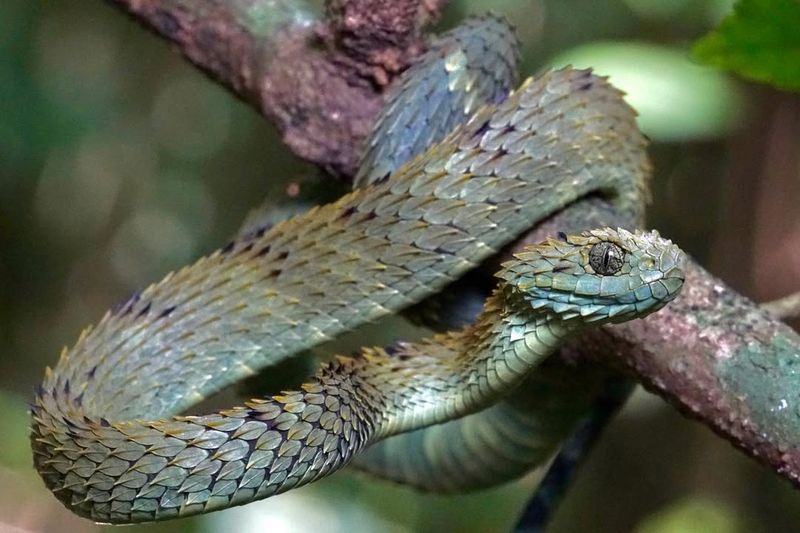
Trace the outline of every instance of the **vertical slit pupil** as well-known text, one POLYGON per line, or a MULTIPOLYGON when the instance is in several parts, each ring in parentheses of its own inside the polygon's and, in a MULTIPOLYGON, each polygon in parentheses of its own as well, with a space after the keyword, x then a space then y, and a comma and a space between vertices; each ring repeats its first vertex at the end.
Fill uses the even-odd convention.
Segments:
POLYGON ((605 242, 595 244, 590 250, 589 255, 589 262, 595 272, 601 275, 612 275, 618 272, 622 267, 624 255, 623 251, 613 243, 605 242))

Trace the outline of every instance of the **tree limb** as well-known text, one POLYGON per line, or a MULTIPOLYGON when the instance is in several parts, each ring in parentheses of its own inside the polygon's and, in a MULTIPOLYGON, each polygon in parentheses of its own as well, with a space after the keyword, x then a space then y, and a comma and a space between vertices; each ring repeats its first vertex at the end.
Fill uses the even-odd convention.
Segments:
POLYGON ((174 43, 187 59, 271 120, 280 132, 283 140, 295 154, 321 166, 333 175, 348 176, 354 174, 361 142, 370 130, 375 116, 383 104, 382 89, 424 50, 420 28, 437 17, 444 0, 331 0, 327 2, 324 22, 301 0, 106 0, 128 13, 159 35, 174 43))

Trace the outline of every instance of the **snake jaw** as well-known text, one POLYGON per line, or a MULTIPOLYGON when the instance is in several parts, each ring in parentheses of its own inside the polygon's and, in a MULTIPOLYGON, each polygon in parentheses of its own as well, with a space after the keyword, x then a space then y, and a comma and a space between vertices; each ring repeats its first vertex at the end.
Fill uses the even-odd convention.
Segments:
POLYGON ((656 231, 646 232, 604 228, 556 239, 549 239, 543 243, 528 248, 515 256, 517 260, 506 263, 498 276, 507 282, 508 289, 519 296, 513 300, 523 302, 538 313, 567 322, 582 323, 615 323, 645 316, 659 309, 678 295, 683 285, 684 277, 682 268, 684 253, 670 241, 662 238, 656 231))

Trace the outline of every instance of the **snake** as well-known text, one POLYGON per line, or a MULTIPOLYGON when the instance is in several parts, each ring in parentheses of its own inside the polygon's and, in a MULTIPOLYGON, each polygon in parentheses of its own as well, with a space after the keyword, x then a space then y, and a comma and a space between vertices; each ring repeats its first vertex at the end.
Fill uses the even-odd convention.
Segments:
MULTIPOLYGON (((476 323, 415 342, 398 342, 385 347, 367 347, 350 356, 338 355, 298 388, 206 414, 187 414, 187 410, 211 395, 318 344, 432 296, 494 254, 538 221, 579 199, 598 194, 638 217, 647 198, 645 141, 621 92, 592 71, 569 68, 545 71, 513 89, 518 55, 512 28, 502 17, 487 15, 473 19, 433 41, 427 54, 397 81, 368 140, 354 190, 339 199, 275 223, 249 223, 230 243, 129 297, 111 309, 48 369, 32 403, 31 441, 35 468, 54 495, 72 512, 97 522, 117 524, 171 519, 249 503, 310 483, 354 461, 388 478, 411 482, 415 471, 427 470, 428 483, 439 474, 430 457, 419 467, 388 462, 381 446, 405 446, 412 463, 422 440, 401 440, 480 417, 509 422, 520 407, 513 400, 531 383, 549 381, 535 368, 567 339, 593 327, 638 318, 658 310, 678 294, 683 282, 683 252, 655 232, 605 228, 555 237, 527 248, 505 263, 476 323)), ((511 448, 521 435, 494 434, 495 452, 511 448)))

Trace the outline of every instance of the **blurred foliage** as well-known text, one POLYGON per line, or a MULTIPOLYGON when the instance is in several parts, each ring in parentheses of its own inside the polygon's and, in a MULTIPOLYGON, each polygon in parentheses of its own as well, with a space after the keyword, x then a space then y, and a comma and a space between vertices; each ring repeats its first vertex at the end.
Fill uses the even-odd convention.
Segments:
POLYGON ((554 67, 570 65, 582 68, 591 68, 600 74, 608 75, 611 83, 625 91, 627 100, 639 113, 638 123, 643 132, 655 141, 676 142, 720 137, 731 133, 743 117, 742 111, 743 101, 735 85, 723 75, 692 63, 681 48, 629 41, 625 42, 597 42, 569 49, 546 62, 554 67))
POLYGON ((646 519, 635 529, 635 533, 741 533, 758 531, 752 524, 748 524, 746 519, 725 505, 704 497, 696 497, 687 499, 669 506, 646 519))
POLYGON ((795 0, 741 0, 735 4, 735 11, 722 22, 720 26, 698 41, 693 48, 694 57, 705 64, 714 65, 754 80, 765 82, 784 89, 800 91, 800 3, 795 0))
MULTIPOLYGON (((254 205, 282 198, 286 184, 314 171, 288 154, 272 128, 253 111, 187 65, 170 47, 100 0, 4 0, 0 12, 0 440, 0 530, 18 527, 26 531, 97 531, 99 527, 71 515, 47 492, 31 467, 26 399, 60 349, 116 301, 224 242, 254 205)), ((738 245, 744 228, 720 226, 725 203, 740 190, 726 181, 741 147, 762 138, 751 129, 773 119, 764 109, 783 97, 757 92, 722 73, 688 63, 689 44, 710 29, 731 8, 731 0, 452 0, 440 26, 455 25, 467 13, 493 9, 516 21, 524 48, 525 76, 547 65, 568 62, 592 67, 625 89, 640 112, 640 123, 654 140, 651 152, 656 170, 651 222, 702 261, 713 257, 717 237, 734 231, 738 245)), ((758 523, 764 532, 800 530, 800 496, 779 478, 648 394, 637 394, 599 445, 550 529, 557 533, 593 530, 658 532, 677 531, 732 531, 758 523)), ((313 485, 257 504, 169 524, 133 526, 125 531, 318 531, 507 531, 538 479, 536 473, 509 485, 465 496, 433 496, 344 472, 313 485)), ((350 335, 323 353, 419 334, 396 319, 350 335)), ((734 261, 723 261, 739 271, 750 258, 741 244, 734 261)), ((784 149, 797 151, 796 138, 784 149)))
POLYGON ((0 422, 5 430, 0 433, 0 465, 8 468, 19 469, 29 467, 30 452, 28 440, 28 418, 27 407, 23 401, 17 396, 4 391, 0 390, 0 422))

